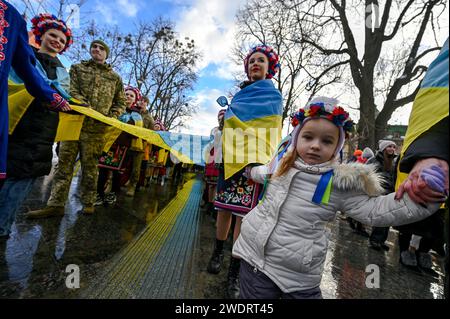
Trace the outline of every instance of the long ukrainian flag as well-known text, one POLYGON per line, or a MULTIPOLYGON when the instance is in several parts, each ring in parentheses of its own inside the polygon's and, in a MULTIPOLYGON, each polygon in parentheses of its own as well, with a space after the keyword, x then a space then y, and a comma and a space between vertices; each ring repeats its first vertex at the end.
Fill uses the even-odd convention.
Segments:
MULTIPOLYGON (((85 116, 91 117, 110 126, 106 134, 106 144, 105 148, 109 148, 121 132, 124 131, 132 135, 147 141, 151 144, 158 146, 169 151, 180 161, 184 163, 204 165, 205 161, 202 155, 205 148, 210 141, 210 136, 205 136, 193 135, 160 131, 155 131, 120 122, 119 120, 108 117, 88 107, 76 105, 77 101, 71 99, 70 104, 71 108, 82 115, 59 113, 60 119, 56 136, 55 141, 59 141, 78 140, 85 116)), ((9 125, 9 134, 13 134, 12 133, 34 98, 27 92, 23 84, 16 84, 9 80, 8 87, 9 125)))
MULTIPOLYGON (((449 116, 449 92, 448 88, 449 80, 449 59, 448 38, 442 48, 437 58, 431 63, 422 83, 421 87, 414 101, 404 142, 400 157, 400 162, 405 153, 414 141, 421 135, 443 119, 449 116)), ((400 172, 398 164, 397 172, 396 189, 400 186, 403 181, 407 178, 408 174, 400 172)))
POLYGON ((224 171, 225 179, 229 178, 249 164, 256 163, 265 164, 269 162, 281 138, 282 120, 282 97, 280 92, 274 86, 271 80, 260 80, 244 88, 237 93, 232 100, 225 114, 224 120, 223 139, 223 151, 224 171))

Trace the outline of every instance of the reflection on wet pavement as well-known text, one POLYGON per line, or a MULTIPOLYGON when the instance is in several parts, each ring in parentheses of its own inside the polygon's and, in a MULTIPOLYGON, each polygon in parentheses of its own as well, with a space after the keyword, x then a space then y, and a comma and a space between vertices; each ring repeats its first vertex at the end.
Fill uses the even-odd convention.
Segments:
POLYGON ((78 174, 73 180, 69 196, 70 200, 66 204, 65 213, 63 217, 44 219, 36 221, 26 220, 23 216, 23 212, 44 207, 50 193, 51 181, 51 176, 39 179, 35 184, 32 192, 24 204, 13 227, 9 240, 0 244, 0 297, 7 298, 39 298, 43 297, 54 298, 60 298, 69 297, 76 294, 65 287, 66 266, 70 264, 79 265, 82 274, 87 281, 89 276, 95 276, 95 268, 100 267, 125 246, 149 223, 156 217, 158 213, 174 196, 182 185, 178 186, 167 183, 163 186, 155 184, 136 193, 134 198, 119 195, 117 203, 112 207, 97 207, 94 216, 86 216, 79 213, 82 207, 77 196, 78 174))
MULTIPOLYGON (((444 289, 443 258, 434 256, 433 269, 439 273, 439 278, 434 278, 427 274, 414 272, 406 268, 399 263, 399 252, 397 242, 397 232, 391 229, 387 243, 391 249, 387 252, 381 251, 375 251, 369 248, 368 239, 353 232, 346 221, 339 214, 335 222, 329 225, 330 239, 321 285, 322 294, 324 299, 444 299, 444 289), (376 266, 380 270, 379 283, 379 288, 367 288, 366 280, 371 284, 369 275, 374 274, 372 267, 376 266)), ((227 268, 229 264, 231 249, 231 238, 226 242, 225 248, 224 269, 217 276, 207 273, 206 268, 214 246, 214 220, 203 211, 199 250, 198 254, 203 257, 198 259, 198 271, 197 276, 198 286, 196 298, 224 298, 227 279, 227 268)))
MULTIPOLYGON (((137 237, 160 216, 162 211, 184 186, 167 183, 163 186, 155 184, 136 193, 134 198, 119 195, 117 205, 96 208, 95 214, 88 216, 80 214, 81 205, 77 196, 77 176, 73 182, 64 217, 30 221, 24 219, 23 212, 44 206, 49 194, 51 176, 39 179, 18 217, 8 241, 0 241, 0 298, 79 298, 98 281, 99 277, 113 264, 115 259, 131 249, 137 237), (65 284, 67 276, 66 267, 71 264, 80 266, 80 289, 68 289, 65 284)), ((441 275, 437 278, 403 268, 398 261, 397 233, 391 229, 388 240, 390 249, 387 253, 368 249, 368 240, 354 233, 339 215, 335 222, 329 225, 330 237, 329 247, 321 286, 323 297, 332 299, 377 298, 396 299, 401 298, 424 299, 443 299, 443 286, 442 259, 434 258, 434 269, 441 275), (375 265, 380 271, 379 288, 368 288, 366 282, 370 271, 366 270, 368 265, 375 265)), ((170 259, 171 250, 187 241, 175 232, 178 228, 185 233, 198 226, 198 243, 193 246, 185 245, 191 249, 195 258, 189 275, 195 284, 191 295, 195 298, 224 298, 227 270, 231 248, 231 239, 225 245, 224 269, 218 276, 206 273, 206 266, 212 251, 215 233, 214 219, 201 210, 198 218, 173 228, 173 237, 169 238, 160 254, 170 259)), ((159 261, 142 273, 143 282, 156 282, 163 288, 162 278, 151 275, 164 270, 159 261)), ((158 298, 152 291, 141 291, 137 296, 158 298)), ((177 262, 172 260, 172 267, 176 270, 177 262)), ((176 298, 167 290, 165 296, 176 298)), ((200 188, 194 188, 194 192, 200 192, 200 188)))

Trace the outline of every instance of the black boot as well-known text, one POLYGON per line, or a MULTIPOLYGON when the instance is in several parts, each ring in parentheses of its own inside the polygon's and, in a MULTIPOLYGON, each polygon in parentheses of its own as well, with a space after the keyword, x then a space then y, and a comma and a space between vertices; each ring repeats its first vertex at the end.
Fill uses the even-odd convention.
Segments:
POLYGON ((239 297, 240 290, 239 277, 240 263, 240 259, 235 258, 231 257, 231 260, 228 274, 227 285, 227 298, 230 299, 238 299, 239 297))
POLYGON ((208 215, 212 216, 212 215, 214 208, 214 204, 210 202, 209 201, 206 205, 207 213, 208 215))
POLYGON ((216 211, 215 207, 213 203, 208 203, 208 213, 215 221, 217 217, 217 209, 216 211))
POLYGON ((223 249, 223 245, 224 241, 218 240, 216 238, 215 247, 213 253, 210 259, 207 267, 207 271, 212 274, 217 274, 220 272, 222 265, 224 256, 223 249))

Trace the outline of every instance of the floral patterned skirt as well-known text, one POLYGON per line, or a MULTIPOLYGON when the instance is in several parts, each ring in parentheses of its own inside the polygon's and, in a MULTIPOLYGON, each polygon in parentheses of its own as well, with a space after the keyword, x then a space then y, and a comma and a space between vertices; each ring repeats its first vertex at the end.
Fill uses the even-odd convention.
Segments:
POLYGON ((240 216, 244 216, 258 204, 258 200, 259 194, 263 186, 250 180, 243 176, 244 169, 240 171, 227 180, 224 179, 224 172, 221 168, 219 175, 217 185, 217 190, 214 205, 217 209, 230 211, 240 216))

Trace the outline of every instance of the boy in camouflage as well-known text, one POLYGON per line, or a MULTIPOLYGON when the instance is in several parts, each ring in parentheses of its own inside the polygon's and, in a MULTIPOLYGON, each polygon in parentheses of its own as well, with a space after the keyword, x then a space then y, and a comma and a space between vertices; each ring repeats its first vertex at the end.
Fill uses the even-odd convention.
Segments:
MULTIPOLYGON (((31 219, 64 215, 64 206, 67 199, 73 174, 74 166, 78 153, 80 153, 82 173, 81 182, 81 202, 83 206, 83 213, 88 214, 94 213, 94 205, 96 198, 96 189, 98 174, 98 159, 104 146, 104 137, 107 125, 86 116, 84 121, 78 141, 65 141, 60 144, 59 159, 54 178, 50 197, 45 208, 40 210, 29 212, 26 216, 31 219)), ((121 77, 113 71, 111 66, 105 62, 109 53, 109 47, 102 40, 94 40, 90 46, 90 52, 92 59, 73 65, 70 70, 71 86, 71 96, 90 105, 90 107, 106 116, 117 118, 125 109, 125 102, 124 91, 121 77)))

